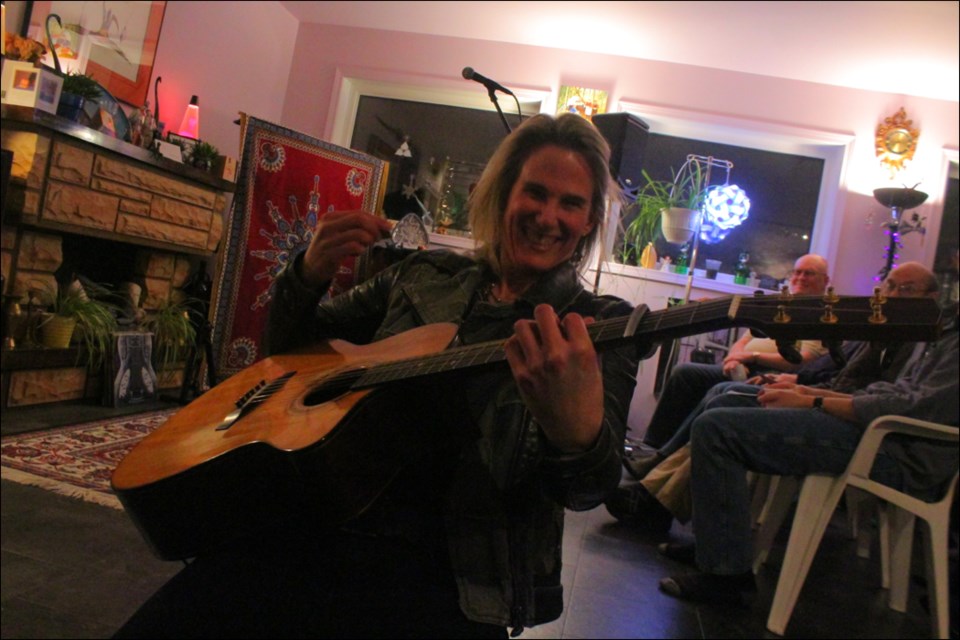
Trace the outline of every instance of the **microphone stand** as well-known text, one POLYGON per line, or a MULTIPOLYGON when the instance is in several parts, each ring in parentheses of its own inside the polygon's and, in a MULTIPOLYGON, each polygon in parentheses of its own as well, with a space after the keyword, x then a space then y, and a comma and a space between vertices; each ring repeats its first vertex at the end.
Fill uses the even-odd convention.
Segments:
POLYGON ((512 131, 498 102, 495 89, 491 87, 488 87, 488 95, 491 101, 495 106, 500 118, 504 125, 507 131, 508 136, 512 131))

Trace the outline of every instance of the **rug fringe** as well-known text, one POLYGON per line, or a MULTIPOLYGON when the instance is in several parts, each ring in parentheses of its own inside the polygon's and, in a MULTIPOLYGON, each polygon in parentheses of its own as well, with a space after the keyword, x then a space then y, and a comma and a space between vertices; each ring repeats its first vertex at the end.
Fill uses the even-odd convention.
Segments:
POLYGON ((5 480, 49 490, 61 495, 86 501, 119 510, 124 510, 116 496, 108 495, 98 491, 80 488, 76 486, 6 467, 1 467, 0 472, 0 477, 5 480))

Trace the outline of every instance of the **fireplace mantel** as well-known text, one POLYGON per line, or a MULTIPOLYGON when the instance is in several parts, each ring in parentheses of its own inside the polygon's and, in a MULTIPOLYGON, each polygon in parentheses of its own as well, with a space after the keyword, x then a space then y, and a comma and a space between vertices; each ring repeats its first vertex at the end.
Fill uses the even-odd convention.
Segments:
POLYGON ((235 185, 192 167, 157 156, 146 150, 45 112, 4 105, 2 112, 2 147, 14 152, 10 189, 6 197, 5 223, 116 240, 140 245, 210 257, 216 252, 222 233, 223 215, 235 185))

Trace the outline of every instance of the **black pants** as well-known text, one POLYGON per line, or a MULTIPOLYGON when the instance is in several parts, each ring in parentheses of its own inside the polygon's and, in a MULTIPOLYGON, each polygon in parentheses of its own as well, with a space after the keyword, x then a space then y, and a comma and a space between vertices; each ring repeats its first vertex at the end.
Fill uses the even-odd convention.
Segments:
POLYGON ((469 621, 459 609, 457 590, 446 558, 399 538, 368 537, 341 533, 320 535, 309 531, 285 531, 250 539, 195 560, 150 598, 113 637, 120 638, 211 637, 221 638, 262 637, 412 638, 417 637, 458 638, 506 638, 505 628, 469 621))

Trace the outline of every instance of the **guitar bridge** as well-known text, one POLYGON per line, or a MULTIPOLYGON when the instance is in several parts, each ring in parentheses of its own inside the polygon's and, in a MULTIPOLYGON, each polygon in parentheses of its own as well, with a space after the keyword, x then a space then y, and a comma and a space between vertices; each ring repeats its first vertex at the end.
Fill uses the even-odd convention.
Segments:
POLYGON ((269 382, 262 380, 239 398, 235 403, 236 408, 222 420, 220 425, 216 426, 217 431, 229 429, 236 421, 268 399, 286 383, 291 377, 295 375, 297 371, 290 371, 276 378, 269 382))

